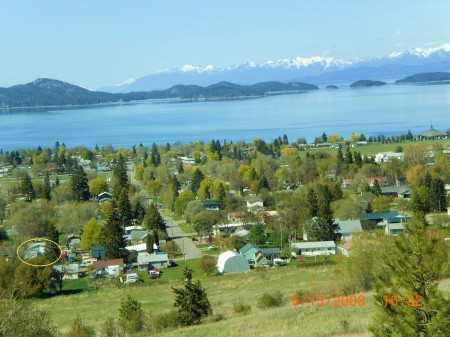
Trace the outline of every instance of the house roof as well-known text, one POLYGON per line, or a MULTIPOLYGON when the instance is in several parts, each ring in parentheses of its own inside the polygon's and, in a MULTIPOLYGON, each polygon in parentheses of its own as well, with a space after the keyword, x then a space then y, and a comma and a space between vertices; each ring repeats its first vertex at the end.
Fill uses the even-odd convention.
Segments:
POLYGON ((138 264, 151 263, 160 262, 164 262, 168 261, 168 255, 166 254, 149 254, 146 252, 139 252, 138 255, 137 260, 138 264))
POLYGON ((321 248, 336 248, 336 245, 334 241, 317 241, 315 242, 305 242, 291 243, 291 248, 302 249, 321 248))
POLYGON ((125 249, 129 251, 134 250, 139 252, 146 251, 146 243, 141 243, 143 244, 139 244, 125 247, 125 249))
POLYGON ((210 206, 208 207, 217 206, 218 208, 219 204, 218 201, 214 200, 206 199, 208 200, 203 200, 201 201, 205 207, 210 206))
POLYGON ((389 211, 387 212, 379 212, 367 213, 367 219, 369 220, 388 219, 398 216, 398 212, 396 211, 389 211))
POLYGON ((148 234, 148 231, 134 230, 136 231, 132 231, 130 235, 132 241, 133 240, 141 240, 145 238, 148 234))
POLYGON ((337 219, 334 221, 338 224, 340 228, 339 233, 343 234, 352 233, 362 233, 362 229, 361 220, 340 220, 337 219))
POLYGON ((429 138, 434 137, 438 137, 447 136, 447 134, 445 132, 437 130, 434 129, 432 125, 431 128, 428 130, 420 134, 420 136, 429 138))
POLYGON ((252 248, 259 249, 256 246, 250 243, 248 243, 242 247, 239 251, 242 255, 243 254, 252 248))
POLYGON ((381 193, 384 194, 389 194, 393 193, 402 194, 409 194, 410 192, 410 191, 409 187, 405 186, 389 186, 385 187, 381 187, 381 193))
POLYGON ((94 269, 98 269, 110 266, 116 265, 123 266, 124 264, 124 260, 122 259, 111 259, 113 260, 99 261, 94 261, 93 263, 93 267, 94 269))

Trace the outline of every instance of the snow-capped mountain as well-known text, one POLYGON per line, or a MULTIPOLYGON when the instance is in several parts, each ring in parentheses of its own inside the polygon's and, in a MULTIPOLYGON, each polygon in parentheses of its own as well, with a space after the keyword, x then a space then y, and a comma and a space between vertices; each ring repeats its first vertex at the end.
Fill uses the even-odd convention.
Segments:
POLYGON ((345 84, 362 79, 385 79, 391 80, 421 72, 450 71, 450 44, 444 44, 435 48, 417 48, 401 52, 393 52, 382 58, 339 58, 318 56, 305 58, 299 57, 288 59, 270 60, 260 64, 251 61, 243 64, 239 64, 223 67, 219 67, 212 65, 201 66, 185 65, 177 69, 168 69, 134 80, 130 79, 120 85, 102 88, 100 90, 114 93, 119 92, 162 90, 178 84, 191 84, 205 86, 222 81, 227 81, 242 84, 251 84, 267 81, 279 81, 283 82, 294 81, 308 82, 314 84, 331 84, 336 83, 345 84))

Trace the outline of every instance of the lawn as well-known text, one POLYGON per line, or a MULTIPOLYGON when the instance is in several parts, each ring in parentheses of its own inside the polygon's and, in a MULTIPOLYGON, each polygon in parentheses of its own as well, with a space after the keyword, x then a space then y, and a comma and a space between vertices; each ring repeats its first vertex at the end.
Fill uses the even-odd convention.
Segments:
POLYGON ((195 224, 191 223, 180 223, 178 224, 181 229, 184 233, 196 233, 195 228, 195 224))
MULTIPOLYGON (((294 307, 291 302, 291 297, 297 292, 314 295, 326 295, 341 294, 344 283, 342 276, 342 266, 334 261, 326 265, 315 266, 311 261, 305 264, 299 262, 283 267, 275 267, 265 270, 254 270, 246 274, 239 274, 207 277, 197 269, 198 260, 191 260, 186 262, 194 271, 194 279, 200 279, 207 292, 215 314, 224 316, 225 320, 218 322, 209 322, 199 326, 162 332, 160 336, 208 336, 213 335, 217 337, 234 336, 330 336, 369 336, 368 326, 376 309, 372 293, 365 293, 366 305, 353 307, 313 306, 309 305, 294 307), (283 295, 284 303, 280 308, 264 310, 256 308, 258 299, 262 294, 279 292, 283 295), (252 307, 251 314, 244 315, 233 313, 233 305, 246 304, 252 307), (349 325, 347 331, 345 320, 349 325)), ((55 323, 64 330, 79 315, 85 322, 99 331, 107 317, 117 317, 121 299, 130 294, 141 302, 145 312, 154 315, 168 312, 173 309, 174 296, 171 287, 180 285, 184 264, 182 260, 177 267, 165 269, 160 280, 147 280, 143 283, 129 284, 122 284, 112 280, 104 284, 97 290, 86 291, 68 296, 61 295, 46 299, 34 300, 37 305, 52 312, 55 323)), ((83 288, 83 280, 67 282, 66 287, 83 288)), ((448 295, 450 291, 450 280, 445 280, 442 287, 448 295)), ((85 280, 89 289, 98 284, 89 280, 85 280)), ((149 336, 143 333, 139 336, 149 336)))

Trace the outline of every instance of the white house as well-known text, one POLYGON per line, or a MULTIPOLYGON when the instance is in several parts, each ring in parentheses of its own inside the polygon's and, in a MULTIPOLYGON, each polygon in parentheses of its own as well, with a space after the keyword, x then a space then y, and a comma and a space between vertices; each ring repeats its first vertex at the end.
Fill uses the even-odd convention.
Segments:
POLYGON ((375 155, 375 162, 381 164, 379 163, 384 163, 388 161, 391 158, 396 158, 402 161, 404 156, 404 154, 400 152, 396 152, 390 151, 388 152, 382 152, 375 155))
POLYGON ((335 255, 338 249, 334 241, 318 241, 314 242, 303 242, 291 243, 291 247, 292 255, 295 256, 299 255, 306 256, 332 255, 335 255))

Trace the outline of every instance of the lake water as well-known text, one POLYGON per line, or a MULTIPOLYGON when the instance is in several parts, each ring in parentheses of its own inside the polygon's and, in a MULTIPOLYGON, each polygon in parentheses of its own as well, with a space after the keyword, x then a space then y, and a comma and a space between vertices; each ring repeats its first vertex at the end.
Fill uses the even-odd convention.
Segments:
POLYGON ((322 90, 298 94, 274 96, 256 99, 225 101, 190 102, 149 101, 132 104, 70 109, 39 109, 0 111, 0 148, 6 150, 44 146, 52 146, 57 140, 71 147, 81 145, 90 146, 111 144, 115 147, 129 147, 141 143, 145 145, 172 143, 179 141, 183 143, 197 140, 208 141, 212 139, 249 141, 258 137, 269 141, 284 134, 292 141, 303 136, 310 143, 324 132, 328 135, 336 133, 348 140, 350 133, 363 133, 367 136, 382 134, 387 136, 404 134, 410 129, 414 135, 429 129, 431 122, 435 129, 446 131, 450 126, 450 85, 418 86, 401 86, 389 85, 382 87, 355 89, 322 90))

